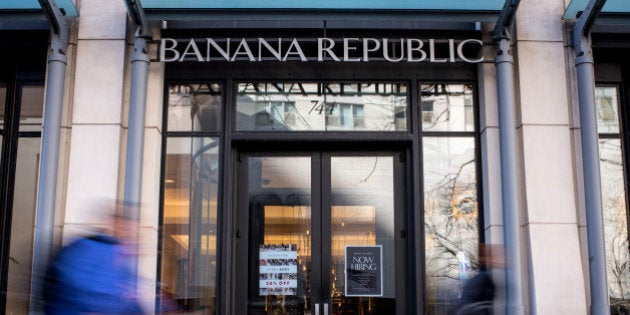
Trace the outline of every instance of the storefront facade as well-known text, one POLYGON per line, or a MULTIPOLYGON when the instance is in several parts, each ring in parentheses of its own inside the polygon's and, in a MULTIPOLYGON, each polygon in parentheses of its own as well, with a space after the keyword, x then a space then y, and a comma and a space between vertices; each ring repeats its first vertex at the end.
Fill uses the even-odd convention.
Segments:
POLYGON ((592 187, 584 184, 574 51, 567 42, 575 17, 567 17, 578 4, 545 0, 516 3, 516 24, 508 36, 509 52, 496 45, 495 21, 511 17, 504 0, 480 4, 368 3, 345 7, 323 1, 318 7, 266 7, 245 3, 203 7, 188 1, 176 7, 157 1, 142 1, 142 14, 134 14, 133 1, 84 1, 59 5, 78 14, 66 16, 70 30, 61 106, 58 148, 51 150, 38 142, 46 123, 44 85, 50 86, 50 62, 46 78, 43 50, 51 30, 22 22, 22 30, 0 33, 3 44, 27 31, 31 46, 2 46, 8 60, 27 55, 28 67, 2 68, 5 105, 2 139, 3 244, 2 303, 7 313, 37 313, 40 267, 57 248, 103 224, 99 202, 105 199, 138 202, 140 248, 137 266, 140 293, 146 309, 155 312, 172 308, 191 314, 447 314, 458 304, 463 284, 480 270, 479 243, 504 245, 507 264, 492 271, 498 289, 495 310, 512 314, 588 313, 597 288, 593 283, 603 281, 614 314, 628 303, 628 234, 626 198, 626 98, 624 47, 614 46, 625 38, 600 25, 594 29, 595 65, 595 103, 598 122, 605 254, 593 260, 587 227, 589 207, 583 197, 592 187), (45 190, 38 162, 54 151, 58 160, 50 210, 37 204, 45 190), (505 143, 505 83, 513 88, 513 143, 505 143), (509 78, 498 72, 500 51, 514 57, 509 78), (594 261, 607 265, 607 278, 592 277, 594 261), (55 212, 48 224, 40 215, 55 212), (146 59, 140 44, 146 40, 146 59))
MULTIPOLYGON (((475 28, 460 30, 459 38, 429 39, 405 39, 421 33, 386 30, 327 29, 327 38, 310 38, 315 30, 295 27, 286 39, 286 30, 255 31, 243 29, 164 30, 159 55, 164 61, 168 103, 164 117, 165 178, 161 270, 163 282, 171 285, 174 292, 190 294, 190 309, 200 304, 213 310, 218 298, 229 305, 227 309, 243 314, 286 309, 299 313, 328 308, 333 312, 369 307, 376 312, 416 313, 418 292, 410 274, 420 274, 417 263, 424 254, 413 249, 424 236, 417 233, 418 200, 420 165, 432 165, 431 188, 426 191, 433 204, 453 202, 462 222, 449 223, 437 212, 430 228, 445 230, 457 226, 460 234, 454 245, 476 265, 476 250, 479 233, 477 222, 478 181, 477 86, 475 78, 482 43, 475 28), (378 246, 382 260, 375 267, 382 282, 375 293, 346 297, 343 274, 345 245, 378 246), (397 45, 398 49, 387 51, 387 58, 399 60, 410 41, 428 48, 406 57, 419 62, 390 62, 374 47, 397 45), (296 261, 268 261, 262 257, 285 251, 267 247, 289 245, 296 261), (359 38, 365 31, 396 35, 394 40, 359 38), (290 263, 290 273, 262 272, 275 263, 290 263), (370 41, 370 51, 349 53, 346 47, 370 41), (214 291, 215 282, 220 280, 231 295, 223 296, 214 291), (451 45, 454 52, 467 53, 472 62, 448 55, 451 45), (448 187, 458 191, 442 197, 448 187), (234 254, 221 256, 221 247, 234 254), (234 38, 216 38, 227 32, 234 38), (234 211, 219 211, 225 204, 234 211), (182 254, 182 248, 190 248, 192 253, 182 254), (182 212, 181 203, 192 205, 182 212), (182 162, 192 168, 181 169, 182 162)), ((447 304, 459 281, 442 285, 436 274, 434 288, 445 287, 444 291, 430 293, 447 304)), ((448 264, 449 255, 431 253, 431 265, 449 266, 447 274, 459 276, 459 269, 448 264)), ((436 247, 446 240, 436 239, 436 247)))

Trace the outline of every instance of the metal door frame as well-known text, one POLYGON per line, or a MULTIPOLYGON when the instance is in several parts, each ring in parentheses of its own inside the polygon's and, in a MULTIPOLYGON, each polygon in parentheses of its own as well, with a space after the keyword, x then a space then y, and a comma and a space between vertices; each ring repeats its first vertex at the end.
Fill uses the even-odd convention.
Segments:
POLYGON ((321 209, 321 211, 311 210, 311 263, 313 267, 311 277, 311 310, 317 302, 322 308, 324 302, 329 304, 331 277, 329 273, 321 271, 332 267, 331 230, 330 220, 332 207, 331 184, 331 158, 335 156, 389 156, 393 157, 394 195, 394 213, 396 265, 396 314, 405 314, 409 303, 414 300, 410 288, 415 283, 407 280, 413 269, 408 259, 412 254, 407 252, 412 246, 413 238, 406 237, 414 224, 407 219, 413 211, 408 205, 408 186, 406 158, 407 154, 404 150, 371 150, 367 148, 348 151, 317 149, 311 151, 299 150, 294 151, 285 149, 261 150, 245 148, 237 152, 236 179, 236 188, 233 196, 236 201, 236 211, 234 215, 234 238, 233 242, 235 258, 230 272, 234 275, 233 308, 236 314, 247 314, 248 286, 248 271, 249 257, 249 191, 248 187, 249 171, 248 161, 250 157, 268 156, 287 157, 311 157, 311 209, 321 209))

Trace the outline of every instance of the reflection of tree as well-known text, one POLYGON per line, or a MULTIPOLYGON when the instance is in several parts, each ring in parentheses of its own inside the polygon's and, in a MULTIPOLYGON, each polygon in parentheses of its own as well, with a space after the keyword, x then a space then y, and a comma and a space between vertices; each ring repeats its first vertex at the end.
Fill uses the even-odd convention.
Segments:
POLYGON ((626 299, 628 296, 628 284, 629 268, 627 250, 628 252, 628 244, 626 230, 626 219, 621 217, 624 215, 618 211, 610 211, 615 213, 606 216, 606 227, 608 230, 606 239, 607 255, 607 265, 609 274, 611 288, 611 293, 612 297, 626 299))
POLYGON ((477 195, 475 177, 475 160, 471 159, 460 164, 452 172, 444 175, 439 182, 425 192, 425 230, 427 246, 426 268, 428 285, 434 288, 429 288, 430 292, 456 290, 459 285, 459 279, 467 275, 460 274, 460 262, 457 257, 462 252, 470 264, 471 269, 477 269, 478 265, 477 253, 478 231, 477 208, 477 195))
POLYGON ((423 130, 439 130, 462 127, 469 123, 468 121, 472 114, 472 86, 467 85, 449 84, 433 84, 431 85, 421 85, 421 99, 423 126, 423 130), (467 108, 466 103, 470 103, 471 105, 467 108))
POLYGON ((621 160, 621 151, 620 140, 600 140, 600 164, 602 176, 602 200, 604 212, 606 251, 606 260, 612 308, 625 303, 630 296, 630 268, 628 242, 628 232, 624 182, 623 177, 623 166, 621 160))

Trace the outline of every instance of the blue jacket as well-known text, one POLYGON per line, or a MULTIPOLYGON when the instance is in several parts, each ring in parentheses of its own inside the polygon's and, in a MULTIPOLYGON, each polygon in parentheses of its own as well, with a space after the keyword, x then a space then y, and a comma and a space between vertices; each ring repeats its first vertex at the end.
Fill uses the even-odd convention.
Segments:
POLYGON ((91 237, 79 239, 60 250, 49 266, 44 286, 45 313, 50 315, 57 314, 71 315, 75 314, 92 313, 117 314, 143 314, 142 310, 137 302, 135 291, 136 277, 129 269, 129 256, 123 252, 123 248, 114 237, 103 235, 98 235, 91 237))

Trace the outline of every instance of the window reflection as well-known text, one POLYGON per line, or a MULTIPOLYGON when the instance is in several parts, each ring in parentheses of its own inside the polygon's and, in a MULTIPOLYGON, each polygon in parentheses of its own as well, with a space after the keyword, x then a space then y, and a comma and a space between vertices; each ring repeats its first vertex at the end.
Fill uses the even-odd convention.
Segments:
POLYGON ((612 308, 624 304, 628 307, 628 299, 630 299, 630 272, 628 246, 628 235, 626 207, 621 144, 620 139, 601 139, 599 143, 603 210, 607 267, 607 271, 611 303, 612 308))
POLYGON ((222 95, 222 88, 220 84, 216 83, 210 83, 206 84, 195 84, 169 85, 168 116, 168 131, 216 131, 220 130, 222 95))
POLYGON ((626 197, 626 190, 625 186, 622 144, 620 139, 619 112, 618 94, 619 90, 617 86, 597 86, 595 90, 596 100, 596 110, 599 135, 600 133, 599 145, 602 197, 607 272, 610 301, 612 314, 621 314, 630 307, 630 257, 628 249, 628 229, 626 197))
POLYGON ((243 82, 238 83, 236 129, 247 131, 259 130, 274 131, 407 131, 407 85, 403 83, 379 82, 270 82, 266 83, 243 82))
POLYGON ((421 127, 423 132, 440 132, 423 135, 422 140, 423 153, 424 221, 425 234, 426 312, 430 314, 451 314, 461 295, 464 283, 476 273, 479 267, 478 249, 479 237, 477 175, 476 132, 476 114, 474 86, 470 84, 444 83, 420 84, 421 127))
POLYGON ((219 159, 219 138, 198 138, 168 138, 166 146, 166 166, 164 184, 164 197, 163 222, 161 292, 160 311, 196 312, 194 314, 213 314, 215 302, 217 251, 217 206, 219 159))
POLYGON ((4 132, 4 119, 5 112, 6 90, 6 83, 2 82, 0 82, 0 155, 2 152, 2 148, 4 132))
MULTIPOLYGON (((21 110, 18 125, 19 131, 36 131, 25 137, 20 134, 14 134, 17 139, 17 146, 12 147, 17 151, 8 150, 10 156, 8 161, 2 161, 6 163, 15 163, 15 177, 13 182, 8 182, 12 196, 12 204, 7 208, 11 210, 11 224, 7 285, 5 314, 27 314, 29 310, 31 270, 32 264, 33 236, 35 216, 37 179, 38 175, 40 152, 40 142, 39 133, 41 129, 44 93, 44 85, 18 85, 19 93, 15 94, 21 110)), ((0 87, 0 112, 1 116, 0 129, 4 128, 5 103, 7 88, 3 83, 0 87)), ((0 135, 5 135, 3 129, 0 135)), ((12 103, 8 106, 17 106, 12 103)))
POLYGON ((6 101, 6 96, 7 90, 6 83, 2 82, 0 82, 0 131, 3 131, 4 127, 5 103, 6 101))
POLYGON ((598 131, 600 133, 619 133, 618 101, 617 87, 604 87, 600 86, 595 89, 596 107, 598 131))
POLYGON ((478 240, 479 234, 475 147, 474 137, 459 138, 449 137, 423 137, 424 201, 426 272, 427 313, 432 314, 448 314, 452 303, 457 303, 463 284, 478 268, 478 240))
POLYGON ((22 87, 20 115, 20 122, 19 131, 41 131, 43 113, 44 93, 44 86, 40 85, 35 85, 31 86, 27 85, 22 87))
POLYGON ((39 166, 39 160, 40 138, 19 138, 16 162, 16 175, 14 184, 13 211, 11 229, 10 252, 7 291, 6 314, 28 314, 29 310, 31 269, 32 265, 32 249, 35 213, 37 178, 39 166))
POLYGON ((472 86, 464 84, 423 84, 420 88, 421 97, 422 123, 422 127, 423 131, 475 131, 474 110, 474 102, 472 86))

